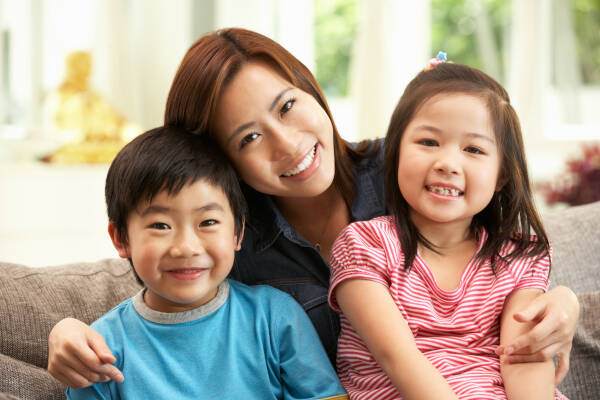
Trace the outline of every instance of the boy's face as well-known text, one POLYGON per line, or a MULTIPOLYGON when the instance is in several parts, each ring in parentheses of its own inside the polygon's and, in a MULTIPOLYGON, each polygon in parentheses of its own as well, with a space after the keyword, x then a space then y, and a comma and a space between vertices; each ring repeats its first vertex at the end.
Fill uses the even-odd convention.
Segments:
POLYGON ((169 196, 166 191, 159 192, 151 202, 143 202, 128 217, 128 243, 124 244, 118 240, 114 226, 109 223, 109 233, 121 257, 131 257, 135 270, 147 288, 144 298, 147 305, 152 309, 163 312, 176 312, 190 310, 207 303, 216 296, 218 286, 227 276, 233 264, 235 251, 240 249, 238 236, 235 231, 234 217, 228 200, 222 189, 211 184, 204 180, 199 180, 194 183, 186 185, 175 195, 169 196))

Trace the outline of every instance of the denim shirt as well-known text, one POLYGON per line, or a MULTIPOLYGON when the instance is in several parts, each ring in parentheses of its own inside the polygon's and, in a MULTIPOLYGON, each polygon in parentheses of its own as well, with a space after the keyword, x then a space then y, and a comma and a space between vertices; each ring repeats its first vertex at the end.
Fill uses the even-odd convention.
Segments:
MULTIPOLYGON (((340 330, 339 317, 328 305, 327 298, 330 272, 328 263, 308 240, 293 228, 280 212, 270 196, 259 193, 248 187, 243 187, 249 209, 241 250, 236 253, 235 261, 230 277, 249 285, 267 284, 290 294, 300 303, 310 318, 333 365, 335 365, 337 338, 340 330)), ((367 220, 384 215, 386 211, 383 184, 383 144, 373 157, 360 160, 353 168, 356 180, 356 194, 351 209, 353 221, 367 220)))

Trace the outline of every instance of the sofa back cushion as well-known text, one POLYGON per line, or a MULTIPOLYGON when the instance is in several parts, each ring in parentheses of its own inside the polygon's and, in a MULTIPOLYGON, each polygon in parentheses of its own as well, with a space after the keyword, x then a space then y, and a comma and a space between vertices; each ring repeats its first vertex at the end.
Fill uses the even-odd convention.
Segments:
POLYGON ((0 262, 0 354, 43 368, 47 367, 48 344, 47 340, 49 332, 58 321, 66 317, 74 317, 89 324, 125 299, 135 294, 140 288, 127 260, 108 259, 93 263, 79 263, 55 267, 35 268, 0 262))

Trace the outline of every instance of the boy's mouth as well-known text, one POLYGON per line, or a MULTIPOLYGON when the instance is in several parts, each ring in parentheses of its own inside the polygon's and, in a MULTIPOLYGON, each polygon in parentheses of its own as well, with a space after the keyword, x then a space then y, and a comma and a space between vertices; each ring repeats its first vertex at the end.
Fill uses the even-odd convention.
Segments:
POLYGON ((187 268, 185 269, 178 269, 168 270, 167 273, 177 279, 184 280, 193 280, 198 278, 205 274, 210 268, 187 268))

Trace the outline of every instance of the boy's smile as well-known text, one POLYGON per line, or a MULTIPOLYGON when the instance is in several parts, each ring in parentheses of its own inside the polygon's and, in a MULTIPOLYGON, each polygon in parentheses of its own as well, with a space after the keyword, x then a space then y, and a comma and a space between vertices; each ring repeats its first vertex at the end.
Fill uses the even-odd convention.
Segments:
POLYGON ((234 217, 227 198, 223 190, 204 180, 199 180, 192 184, 187 184, 176 194, 170 196, 166 190, 161 191, 149 202, 142 203, 130 215, 127 222, 128 243, 124 244, 115 239, 114 228, 109 227, 109 232, 121 257, 130 257, 137 273, 147 288, 144 300, 150 308, 163 312, 176 312, 190 310, 207 303, 215 297, 219 285, 227 276, 233 265, 235 250, 239 249, 238 235, 235 231, 234 217))

